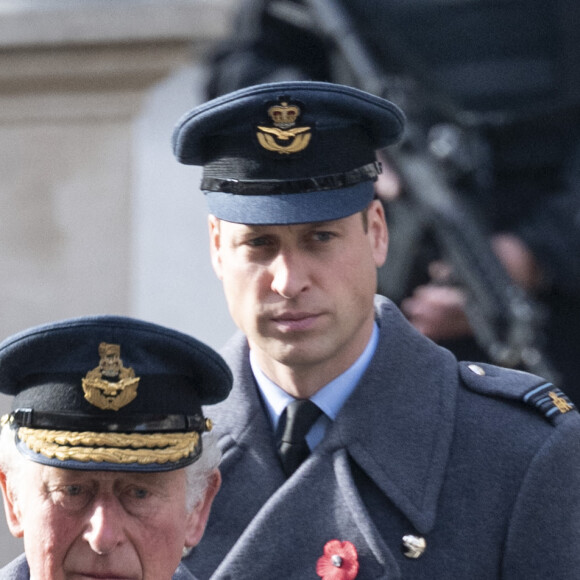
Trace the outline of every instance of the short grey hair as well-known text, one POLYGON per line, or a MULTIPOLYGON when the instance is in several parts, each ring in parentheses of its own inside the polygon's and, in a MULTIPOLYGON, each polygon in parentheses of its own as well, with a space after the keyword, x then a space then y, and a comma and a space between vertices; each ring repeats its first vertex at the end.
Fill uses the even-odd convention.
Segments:
POLYGON ((203 433, 202 438, 202 452, 196 461, 185 468, 187 485, 186 508, 188 512, 192 511, 203 497, 212 480, 212 474, 218 469, 221 458, 221 453, 218 447, 216 434, 212 431, 203 433))
POLYGON ((7 424, 3 424, 0 433, 0 469, 6 476, 7 485, 14 494, 19 487, 15 482, 18 476, 19 470, 19 466, 24 459, 17 450, 15 440, 15 431, 7 424))

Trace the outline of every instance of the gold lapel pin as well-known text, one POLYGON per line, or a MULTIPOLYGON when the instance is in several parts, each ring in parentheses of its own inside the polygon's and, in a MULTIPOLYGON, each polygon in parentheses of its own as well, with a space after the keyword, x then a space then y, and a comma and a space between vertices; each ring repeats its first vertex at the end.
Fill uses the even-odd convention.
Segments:
POLYGON ((402 539, 403 554, 408 558, 415 559, 420 557, 424 552, 426 548, 426 541, 423 537, 412 535, 405 535, 402 539))

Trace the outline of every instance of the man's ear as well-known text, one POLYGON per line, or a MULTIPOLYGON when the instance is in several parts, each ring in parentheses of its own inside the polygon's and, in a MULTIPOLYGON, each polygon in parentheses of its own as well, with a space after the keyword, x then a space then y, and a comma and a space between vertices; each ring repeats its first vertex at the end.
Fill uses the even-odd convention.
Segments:
POLYGON ((204 495, 192 511, 187 517, 187 525, 185 541, 185 547, 194 547, 201 541, 209 516, 213 501, 221 485, 221 474, 217 468, 210 474, 210 480, 204 495))
POLYGON ((220 220, 214 216, 210 214, 208 219, 210 243, 210 255, 213 268, 216 275, 221 281, 222 278, 222 268, 220 254, 221 239, 220 236, 220 220))
POLYGON ((20 511, 17 499, 14 493, 12 492, 8 483, 6 474, 0 471, 0 485, 2 492, 7 523, 11 534, 15 537, 23 537, 22 515, 20 511))
POLYGON ((388 232, 383 204, 380 200, 373 200, 369 206, 367 211, 368 233, 374 260, 377 268, 382 266, 386 259, 389 239, 388 232))

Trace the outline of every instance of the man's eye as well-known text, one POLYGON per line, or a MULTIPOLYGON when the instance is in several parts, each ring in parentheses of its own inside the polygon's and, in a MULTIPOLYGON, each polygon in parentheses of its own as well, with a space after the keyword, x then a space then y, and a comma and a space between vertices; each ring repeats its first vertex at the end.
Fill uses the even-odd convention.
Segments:
POLYGON ((149 494, 148 490, 141 488, 136 488, 132 490, 131 489, 130 496, 134 499, 144 499, 148 498, 150 494, 149 494))
POLYGON ((163 508, 162 496, 158 493, 147 488, 135 487, 126 489, 123 494, 119 498, 125 510, 129 513, 135 516, 144 517, 158 512, 158 510, 163 508))
POLYGON ((67 496, 68 496, 72 497, 81 495, 82 491, 82 487, 79 485, 68 485, 64 490, 67 496))
POLYGON ((74 484, 66 485, 52 490, 50 493, 52 500, 55 504, 68 511, 76 511, 84 508, 91 500, 91 493, 85 486, 74 484))
POLYGON ((247 241, 246 244, 251 247, 260 247, 264 246, 269 245, 270 241, 266 238, 264 237, 260 237, 258 238, 254 238, 247 241))
POLYGON ((330 240, 334 238, 334 234, 332 232, 324 231, 314 232, 314 238, 318 241, 325 242, 330 240))

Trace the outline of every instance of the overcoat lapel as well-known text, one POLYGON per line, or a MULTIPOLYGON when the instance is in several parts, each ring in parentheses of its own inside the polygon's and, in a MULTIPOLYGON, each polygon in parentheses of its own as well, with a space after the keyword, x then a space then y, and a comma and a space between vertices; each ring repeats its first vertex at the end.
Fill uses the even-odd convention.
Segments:
POLYGON ((329 446, 344 447, 355 462, 405 515, 422 534, 428 533, 434 526, 438 499, 452 442, 458 382, 457 362, 453 355, 425 339, 403 322, 401 314, 388 301, 382 300, 378 304, 378 318, 381 328, 378 351, 356 391, 344 406, 324 444, 329 446))
POLYGON ((240 534, 249 524, 269 498, 284 483, 285 479, 275 448, 274 437, 271 426, 262 406, 248 361, 248 350, 244 336, 240 332, 230 341, 230 345, 237 345, 228 361, 236 379, 234 388, 228 398, 228 406, 221 403, 205 409, 206 415, 212 419, 223 455, 220 467, 222 475, 222 486, 213 504, 211 514, 202 541, 193 551, 190 557, 192 570, 201 579, 208 578, 236 542, 240 534))
POLYGON ((330 457, 314 453, 266 502, 212 576, 212 580, 254 580, 258 578, 283 578, 287 580, 316 579, 316 561, 322 556, 325 544, 332 539, 349 540, 357 550, 360 569, 357 579, 384 579, 395 580, 401 577, 399 569, 390 551, 380 537, 359 496, 350 472, 349 461, 346 450, 338 450, 330 457))
POLYGON ((326 542, 335 539, 352 541, 358 551, 361 565, 357 580, 400 577, 399 567, 401 530, 395 525, 406 518, 419 533, 426 534, 432 529, 453 431, 453 418, 458 377, 455 359, 410 329, 390 302, 379 298, 377 308, 380 336, 378 351, 352 397, 346 404, 319 447, 292 477, 286 482, 276 453, 272 430, 262 406, 248 362, 248 350, 243 336, 238 334, 224 353, 236 378, 236 385, 227 401, 212 408, 224 455, 222 465, 223 487, 215 503, 206 533, 191 567, 202 579, 219 565, 211 580, 277 577, 303 579, 305 570, 312 570, 312 579, 316 578, 315 566, 326 542), (370 480, 384 497, 376 513, 369 513, 352 470, 353 464, 370 480), (376 528, 377 516, 387 522, 388 542, 384 538, 385 525, 376 528))

